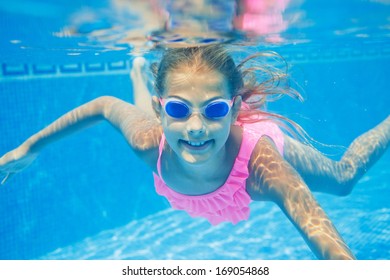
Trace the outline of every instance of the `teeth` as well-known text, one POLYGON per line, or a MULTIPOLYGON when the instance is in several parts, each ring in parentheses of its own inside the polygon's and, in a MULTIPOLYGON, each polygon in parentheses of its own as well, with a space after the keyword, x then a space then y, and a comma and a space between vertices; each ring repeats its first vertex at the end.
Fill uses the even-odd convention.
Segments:
POLYGON ((187 143, 192 146, 201 146, 205 144, 205 141, 200 142, 196 142, 188 141, 187 143))

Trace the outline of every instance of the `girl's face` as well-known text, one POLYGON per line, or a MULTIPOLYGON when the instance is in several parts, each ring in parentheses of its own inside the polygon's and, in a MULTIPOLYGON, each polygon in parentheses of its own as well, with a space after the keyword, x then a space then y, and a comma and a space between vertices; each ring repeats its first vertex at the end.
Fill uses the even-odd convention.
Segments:
POLYGON ((168 143, 171 148, 180 158, 189 163, 194 164, 199 164, 203 163, 217 155, 221 152, 229 136, 231 125, 235 122, 239 106, 240 100, 236 100, 228 114, 225 117, 217 119, 210 119, 205 116, 198 110, 213 101, 220 98, 231 100, 228 83, 223 75, 217 71, 213 70, 201 72, 199 71, 193 71, 189 68, 182 68, 179 70, 174 70, 167 75, 166 88, 162 98, 166 100, 168 98, 175 98, 185 103, 193 112, 187 117, 183 118, 174 118, 168 115, 158 101, 154 98, 154 105, 160 118, 165 136, 168 143))

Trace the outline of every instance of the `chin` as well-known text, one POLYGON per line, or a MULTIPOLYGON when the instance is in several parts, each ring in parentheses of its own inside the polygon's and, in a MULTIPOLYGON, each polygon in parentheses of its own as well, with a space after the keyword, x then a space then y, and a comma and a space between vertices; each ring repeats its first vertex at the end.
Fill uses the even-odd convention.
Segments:
POLYGON ((184 153, 180 155, 182 159, 183 160, 188 163, 194 165, 200 165, 203 163, 207 162, 211 157, 210 155, 197 155, 186 153, 184 153))

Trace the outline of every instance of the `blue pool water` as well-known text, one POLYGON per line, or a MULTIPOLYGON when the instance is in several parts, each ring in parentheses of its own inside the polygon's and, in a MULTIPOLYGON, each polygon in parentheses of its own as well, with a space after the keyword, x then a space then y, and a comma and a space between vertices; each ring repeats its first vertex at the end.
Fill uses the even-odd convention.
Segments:
MULTIPOLYGON (((390 59, 389 18, 390 6, 388 1, 285 1, 287 6, 281 12, 285 22, 267 33, 252 35, 232 29, 230 17, 234 15, 234 1, 205 1, 224 16, 209 16, 202 24, 208 26, 207 32, 193 36, 180 32, 187 10, 176 7, 171 1, 161 1, 163 10, 170 15, 170 30, 156 29, 156 24, 140 31, 147 19, 135 14, 137 1, 72 1, 16 0, 11 3, 0 3, 1 38, 0 47, 0 155, 12 149, 65 112, 98 96, 110 94, 132 103, 132 91, 129 73, 132 59, 139 53, 156 62, 161 49, 175 42, 201 44, 218 41, 240 45, 245 51, 274 50, 280 53, 291 66, 291 73, 306 99, 304 103, 286 99, 270 105, 271 109, 299 122, 312 137, 321 142, 346 146, 356 137, 378 123, 389 114, 390 59)), ((250 220, 236 225, 224 224, 214 227, 201 219, 192 219, 187 214, 170 209, 166 200, 155 193, 151 173, 128 148, 123 138, 107 124, 103 123, 58 142, 45 149, 35 163, 0 188, 0 259, 315 259, 298 233, 275 205, 265 202, 252 202, 250 220)), ((338 197, 315 193, 316 197, 358 259, 390 259, 390 155, 388 151, 380 160, 358 183, 350 196, 338 197)))

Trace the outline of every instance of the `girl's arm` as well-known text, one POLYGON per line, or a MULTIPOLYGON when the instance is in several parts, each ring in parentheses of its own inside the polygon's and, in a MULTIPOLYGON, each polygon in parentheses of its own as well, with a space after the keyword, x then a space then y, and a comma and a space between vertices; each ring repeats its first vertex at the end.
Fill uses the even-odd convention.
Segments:
POLYGON ((374 164, 386 151, 390 144, 390 115, 387 118, 375 127, 360 136, 353 141, 339 161, 332 160, 315 149, 289 137, 285 136, 284 158, 299 172, 312 191, 316 191, 343 196, 349 194, 357 182, 374 164))
POLYGON ((335 228, 330 220, 317 202, 300 176, 278 152, 270 139, 266 137, 262 137, 258 143, 251 158, 248 192, 254 200, 271 200, 276 202, 289 219, 299 231, 315 255, 320 259, 354 259, 354 256, 335 228))
POLYGON ((0 175, 5 177, 2 182, 3 183, 14 174, 22 170, 29 165, 36 158, 38 154, 45 146, 70 134, 81 130, 105 119, 122 133, 131 147, 137 151, 145 151, 158 144, 158 140, 160 129, 157 121, 134 106, 114 97, 104 96, 93 100, 67 113, 42 130, 32 136, 14 150, 9 152, 0 158, 0 175))

